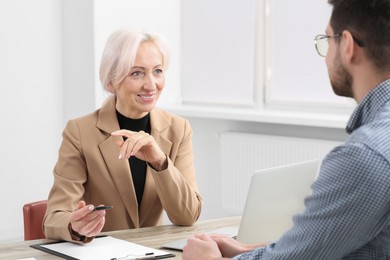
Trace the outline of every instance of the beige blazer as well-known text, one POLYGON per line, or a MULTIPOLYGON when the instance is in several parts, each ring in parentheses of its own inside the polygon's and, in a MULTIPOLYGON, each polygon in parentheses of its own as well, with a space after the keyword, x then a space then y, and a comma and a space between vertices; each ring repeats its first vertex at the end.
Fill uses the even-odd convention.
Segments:
POLYGON ((47 238, 72 241, 68 228, 70 212, 74 210, 79 200, 85 200, 87 204, 100 205, 112 205, 113 209, 106 211, 106 220, 103 231, 108 231, 153 226, 161 224, 164 209, 172 223, 178 225, 192 225, 199 217, 201 210, 202 200, 197 187, 192 150, 192 130, 187 120, 155 108, 150 114, 151 126, 151 134, 164 152, 168 157, 168 169, 156 173, 150 166, 147 167, 144 193, 139 209, 136 197, 128 160, 118 160, 119 148, 114 140, 119 137, 113 137, 109 134, 119 129, 115 107, 115 97, 111 96, 101 108, 88 115, 68 122, 63 132, 63 139, 59 152, 58 160, 54 168, 54 182, 48 198, 48 206, 44 221, 44 230, 47 238))

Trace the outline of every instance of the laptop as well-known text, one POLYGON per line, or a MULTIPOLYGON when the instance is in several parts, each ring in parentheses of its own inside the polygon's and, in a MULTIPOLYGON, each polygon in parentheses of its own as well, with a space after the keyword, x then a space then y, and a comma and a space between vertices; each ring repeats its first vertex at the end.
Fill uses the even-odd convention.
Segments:
POLYGON ((257 243, 274 241, 280 238, 293 224, 292 217, 297 214, 301 213, 305 210, 304 201, 305 197, 311 194, 311 186, 317 176, 320 164, 320 160, 312 160, 256 171, 252 177, 241 220, 237 236, 237 240, 244 243, 257 243))
MULTIPOLYGON (((311 193, 311 185, 315 179, 319 169, 320 160, 312 160, 275 167, 256 171, 252 177, 241 220, 239 227, 229 227, 211 231, 207 233, 224 235, 234 237, 240 242, 252 244, 257 243, 275 241, 293 225, 292 216, 304 212, 304 198, 311 193)), ((179 239, 162 246, 170 249, 182 250, 186 243, 187 239, 179 239)))

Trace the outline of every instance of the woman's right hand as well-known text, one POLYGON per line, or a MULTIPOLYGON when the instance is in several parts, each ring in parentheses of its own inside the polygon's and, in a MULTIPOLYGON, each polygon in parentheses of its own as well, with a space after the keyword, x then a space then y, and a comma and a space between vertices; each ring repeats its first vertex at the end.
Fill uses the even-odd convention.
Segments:
POLYGON ((94 205, 86 205, 85 201, 80 201, 77 206, 77 207, 70 215, 70 223, 72 230, 76 232, 80 235, 88 237, 93 237, 100 233, 105 223, 105 216, 106 212, 103 210, 94 211, 94 205))

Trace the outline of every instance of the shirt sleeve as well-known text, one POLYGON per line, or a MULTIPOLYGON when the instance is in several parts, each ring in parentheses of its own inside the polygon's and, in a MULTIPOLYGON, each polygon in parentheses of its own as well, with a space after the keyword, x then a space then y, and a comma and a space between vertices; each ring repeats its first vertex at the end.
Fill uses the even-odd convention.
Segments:
MULTIPOLYGON (((362 255, 371 256, 377 245, 373 241, 379 237, 388 224, 389 218, 389 193, 390 178, 388 173, 390 169, 389 162, 382 156, 363 144, 349 144, 336 148, 328 154, 322 163, 319 176, 312 186, 313 193, 305 199, 305 211, 293 217, 294 224, 292 228, 283 235, 276 243, 264 248, 260 248, 237 256, 234 260, 243 259, 339 259, 345 256, 362 255)), ((375 259, 369 257, 363 259, 375 259)))

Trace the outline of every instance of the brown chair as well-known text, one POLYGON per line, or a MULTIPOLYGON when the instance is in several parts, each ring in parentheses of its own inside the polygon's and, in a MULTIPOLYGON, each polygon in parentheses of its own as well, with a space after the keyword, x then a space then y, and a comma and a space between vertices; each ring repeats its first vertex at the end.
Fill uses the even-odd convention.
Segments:
POLYGON ((43 232, 42 224, 44 216, 46 211, 47 205, 47 200, 42 200, 40 201, 32 202, 28 203, 23 206, 24 229, 24 240, 42 239, 46 238, 43 232))

